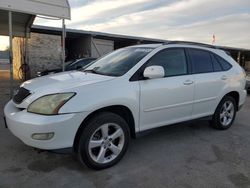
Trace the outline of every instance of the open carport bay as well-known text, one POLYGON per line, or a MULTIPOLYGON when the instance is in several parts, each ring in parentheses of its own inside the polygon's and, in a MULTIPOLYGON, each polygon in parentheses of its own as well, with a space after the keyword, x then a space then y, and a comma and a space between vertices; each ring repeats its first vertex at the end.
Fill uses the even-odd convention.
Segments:
MULTIPOLYGON (((128 151, 122 161, 112 168, 100 171, 94 171, 80 165, 71 155, 65 154, 57 154, 49 152, 43 152, 39 153, 32 148, 25 145, 11 134, 8 129, 5 129, 3 119, 0 120, 0 188, 21 187, 84 187, 88 188, 95 187, 158 187, 222 187, 228 188, 231 187, 250 187, 250 99, 249 95, 243 108, 238 114, 237 118, 233 126, 228 131, 218 131, 210 128, 206 121, 199 121, 191 123, 180 124, 157 129, 147 133, 135 140, 132 140, 128 151)), ((1 98, 1 114, 2 112, 2 105, 8 97, 1 98)))

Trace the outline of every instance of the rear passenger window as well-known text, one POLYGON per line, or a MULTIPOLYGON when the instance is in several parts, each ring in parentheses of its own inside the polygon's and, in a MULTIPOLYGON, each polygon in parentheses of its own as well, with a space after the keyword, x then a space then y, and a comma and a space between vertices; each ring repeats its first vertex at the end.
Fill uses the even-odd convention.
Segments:
POLYGON ((216 60, 213 54, 211 54, 212 61, 213 63, 213 67, 215 72, 223 71, 223 69, 219 62, 216 60))
POLYGON ((189 55, 191 59, 193 68, 193 73, 204 73, 213 72, 213 64, 210 55, 210 53, 202 50, 194 49, 189 49, 189 55))
POLYGON ((225 60, 219 56, 218 55, 214 55, 216 60, 219 62, 223 69, 224 71, 225 69, 225 71, 230 69, 232 66, 232 65, 225 60))

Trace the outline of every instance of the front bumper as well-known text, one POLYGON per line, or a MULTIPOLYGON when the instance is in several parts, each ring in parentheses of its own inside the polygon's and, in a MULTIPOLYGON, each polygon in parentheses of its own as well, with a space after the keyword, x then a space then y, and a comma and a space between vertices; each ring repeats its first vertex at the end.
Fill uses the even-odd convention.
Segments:
POLYGON ((12 133, 26 144, 33 147, 41 149, 50 150, 65 148, 72 147, 76 133, 83 120, 87 114, 85 113, 76 113, 57 115, 53 115, 49 116, 41 115, 30 113, 25 110, 21 110, 15 107, 12 101, 9 101, 6 105, 4 109, 4 113, 6 120, 7 125, 9 129, 12 133), (52 133, 53 131, 54 135, 51 139, 47 140, 34 140, 31 136, 38 133, 52 133))

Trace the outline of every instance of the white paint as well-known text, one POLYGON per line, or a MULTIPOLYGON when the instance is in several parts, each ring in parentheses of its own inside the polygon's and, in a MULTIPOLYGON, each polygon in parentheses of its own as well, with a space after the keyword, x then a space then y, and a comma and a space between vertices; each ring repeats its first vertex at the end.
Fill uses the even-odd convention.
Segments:
MULTIPOLYGON (((82 121, 91 113, 101 108, 114 105, 122 105, 127 107, 132 112, 135 122, 135 130, 136 132, 180 122, 214 114, 215 109, 223 97, 228 93, 232 91, 238 92, 240 96, 239 105, 243 104, 246 98, 245 83, 246 82, 242 68, 230 57, 220 50, 194 46, 193 47, 206 50, 211 51, 225 58, 233 67, 228 71, 212 73, 176 76, 136 81, 129 81, 132 75, 150 58, 160 50, 173 47, 190 47, 190 45, 159 45, 150 45, 156 48, 146 56, 125 74, 119 77, 113 77, 75 71, 62 73, 34 79, 23 83, 22 86, 30 90, 33 93, 18 105, 11 101, 4 107, 4 112, 10 131, 28 145, 39 148, 46 149, 55 149, 67 147, 71 147, 75 138, 75 134, 82 121), (25 110, 33 101, 42 96, 55 93, 63 93, 65 92, 74 92, 77 94, 59 109, 59 115, 48 116, 29 113, 25 110), (46 133, 54 131, 55 135, 52 140, 44 141, 32 140, 31 135, 35 133, 46 133), (220 79, 226 74, 227 79, 220 79), (24 110, 19 109, 24 107, 24 110)), ((140 47, 151 47, 148 45, 140 45, 140 47)))

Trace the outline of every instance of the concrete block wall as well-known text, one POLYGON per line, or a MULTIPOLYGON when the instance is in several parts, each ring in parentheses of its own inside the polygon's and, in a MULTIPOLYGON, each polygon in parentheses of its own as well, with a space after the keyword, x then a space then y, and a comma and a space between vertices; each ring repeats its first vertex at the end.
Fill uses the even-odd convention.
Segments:
POLYGON ((33 78, 35 77, 37 72, 39 71, 43 71, 47 69, 61 68, 62 64, 61 63, 61 37, 56 35, 52 35, 35 33, 31 33, 30 37, 27 41, 27 45, 25 45, 25 39, 16 37, 13 40, 13 64, 14 76, 16 79, 20 78, 20 66, 25 62, 27 63, 29 67, 29 71, 27 74, 27 78, 33 78), (24 59, 26 53, 27 57, 25 58, 24 59))
POLYGON ((62 65, 61 60, 61 37, 57 35, 52 35, 35 33, 31 33, 31 35, 29 39, 28 40, 28 47, 27 51, 28 57, 27 57, 30 70, 30 76, 31 78, 35 77, 35 76, 38 71, 43 71, 47 69, 61 68, 62 65))

